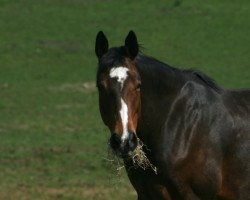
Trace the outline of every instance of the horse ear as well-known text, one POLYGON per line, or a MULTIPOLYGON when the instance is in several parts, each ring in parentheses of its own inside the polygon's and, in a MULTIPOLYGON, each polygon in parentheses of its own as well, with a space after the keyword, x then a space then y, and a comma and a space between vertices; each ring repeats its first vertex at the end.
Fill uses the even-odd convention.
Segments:
POLYGON ((102 31, 99 31, 96 37, 95 50, 95 52, 97 56, 100 59, 106 52, 107 54, 108 48, 108 41, 106 37, 102 31))
POLYGON ((137 38, 134 32, 131 30, 127 36, 125 40, 125 47, 127 52, 129 56, 132 60, 137 56, 139 49, 138 43, 137 42, 137 38))

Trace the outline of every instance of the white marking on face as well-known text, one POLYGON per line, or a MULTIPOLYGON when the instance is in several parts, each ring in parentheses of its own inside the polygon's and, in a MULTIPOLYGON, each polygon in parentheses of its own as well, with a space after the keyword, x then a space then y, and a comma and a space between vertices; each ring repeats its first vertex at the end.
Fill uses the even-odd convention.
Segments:
POLYGON ((128 109, 127 105, 121 97, 121 105, 120 114, 122 122, 123 130, 123 131, 121 139, 123 141, 128 138, 129 135, 127 126, 128 124, 128 109))
POLYGON ((128 75, 127 72, 129 71, 128 68, 121 66, 119 67, 115 67, 110 70, 110 74, 109 74, 111 78, 117 78, 117 80, 120 84, 121 82, 121 90, 123 87, 124 81, 125 81, 128 75))

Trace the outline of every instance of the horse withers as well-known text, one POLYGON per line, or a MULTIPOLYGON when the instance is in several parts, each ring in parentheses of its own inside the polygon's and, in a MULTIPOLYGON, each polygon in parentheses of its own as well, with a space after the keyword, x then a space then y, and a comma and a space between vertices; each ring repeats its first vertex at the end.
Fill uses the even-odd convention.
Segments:
POLYGON ((131 30, 125 40, 125 46, 109 48, 108 41, 104 33, 100 31, 96 38, 95 51, 99 61, 96 82, 99 93, 99 106, 102 119, 105 125, 109 128, 111 135, 109 143, 115 154, 123 159, 129 179, 137 192, 139 200, 159 200, 163 199, 170 200, 245 200, 250 199, 250 90, 229 90, 223 89, 214 83, 212 79, 200 72, 192 70, 179 70, 157 60, 139 53, 139 48, 135 33, 131 30), (136 166, 132 154, 137 150, 139 145, 151 167, 143 168, 136 166), (157 170, 152 170, 154 166, 157 170))

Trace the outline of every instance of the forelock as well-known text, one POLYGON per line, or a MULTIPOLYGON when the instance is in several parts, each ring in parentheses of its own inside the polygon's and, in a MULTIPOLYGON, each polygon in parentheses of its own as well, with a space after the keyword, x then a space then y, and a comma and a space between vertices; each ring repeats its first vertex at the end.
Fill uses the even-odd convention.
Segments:
POLYGON ((109 50, 100 60, 99 67, 100 68, 104 68, 118 66, 122 66, 124 63, 125 56, 124 53, 124 48, 122 47, 119 48, 115 47, 110 49, 109 50))

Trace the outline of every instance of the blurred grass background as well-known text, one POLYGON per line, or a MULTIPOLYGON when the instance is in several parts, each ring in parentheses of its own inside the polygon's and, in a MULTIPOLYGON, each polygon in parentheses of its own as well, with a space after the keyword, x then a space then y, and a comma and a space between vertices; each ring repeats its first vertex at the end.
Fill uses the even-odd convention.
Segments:
POLYGON ((110 166, 104 158, 107 157, 107 141, 110 135, 100 119, 94 82, 97 63, 94 52, 95 36, 99 30, 103 30, 110 40, 110 46, 122 45, 129 30, 134 30, 137 34, 139 43, 143 45, 143 52, 169 64, 183 68, 191 68, 200 70, 212 77, 221 85, 228 88, 250 87, 250 65, 249 61, 250 49, 250 1, 245 0, 235 1, 231 0, 189 1, 174 0, 168 1, 97 0, 11 0, 0 0, 0 199, 105 199, 136 199, 135 193, 130 185, 124 172, 121 177, 116 177, 115 169, 110 166))

